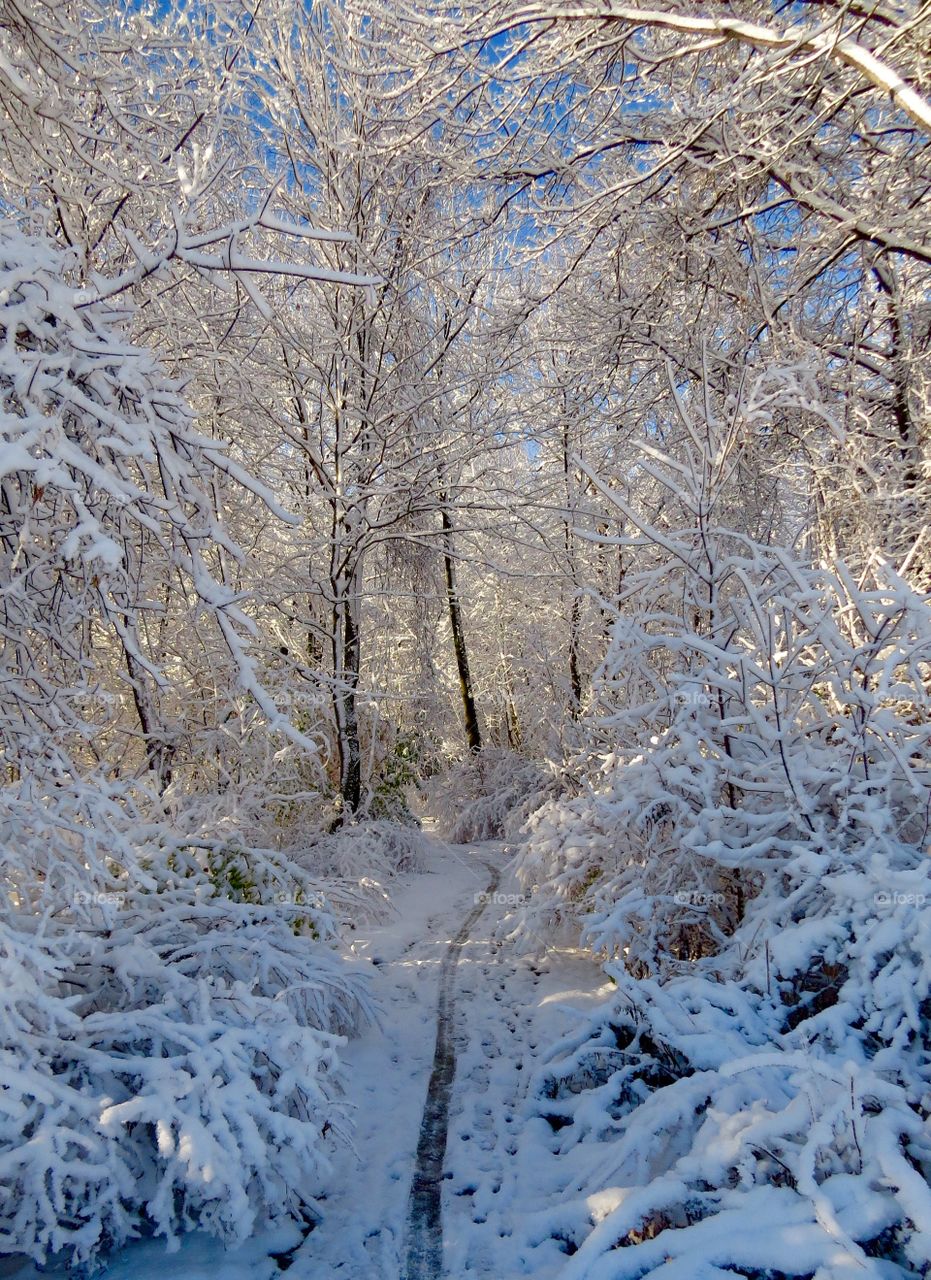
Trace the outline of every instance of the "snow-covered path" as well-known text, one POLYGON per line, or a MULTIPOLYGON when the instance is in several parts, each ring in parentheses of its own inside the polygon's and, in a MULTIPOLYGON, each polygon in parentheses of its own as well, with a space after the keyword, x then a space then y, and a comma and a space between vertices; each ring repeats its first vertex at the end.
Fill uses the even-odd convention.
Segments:
POLYGON ((500 871, 487 863, 491 877, 485 890, 454 937, 441 963, 437 1007, 437 1030, 433 1064, 424 1107, 408 1206, 404 1280, 438 1280, 443 1269, 442 1185, 448 1140, 449 1108, 456 1062, 455 1001, 459 965, 462 953, 500 882, 500 871))
POLYGON ((560 1037, 573 1023, 572 1007, 604 998, 603 976, 592 962, 575 953, 552 953, 544 965, 516 958, 492 936, 514 888, 497 880, 505 858, 500 846, 451 847, 435 841, 428 871, 403 877, 393 888, 397 917, 357 938, 353 947, 360 963, 376 967, 375 990, 384 1010, 382 1023, 352 1043, 344 1054, 356 1116, 355 1150, 340 1153, 321 1223, 295 1255, 290 1280, 426 1280, 441 1276, 456 1280, 519 1274, 504 1259, 516 1221, 535 1208, 532 1171, 521 1159, 519 1107, 538 1052, 560 1037))
MULTIPOLYGON (((342 1054, 355 1130, 354 1146, 338 1146, 320 1224, 301 1242, 296 1227, 265 1231, 232 1251, 198 1232, 182 1237, 178 1251, 167 1256, 164 1240, 133 1241, 112 1257, 99 1280, 274 1280, 287 1268, 288 1280, 507 1280, 523 1275, 553 1280, 567 1261, 556 1240, 529 1225, 552 1199, 557 1137, 532 1105, 523 1105, 541 1055, 579 1022, 576 1011, 602 1001, 609 992, 601 969, 582 953, 550 948, 542 962, 519 957, 496 938, 496 928, 517 888, 504 877, 505 853, 501 845, 451 846, 432 839, 427 868, 401 876, 391 885, 395 914, 386 922, 354 933, 353 961, 369 973, 382 1020, 347 1045, 342 1054)), ((42 1280, 30 1265, 17 1273, 17 1280, 42 1280)))

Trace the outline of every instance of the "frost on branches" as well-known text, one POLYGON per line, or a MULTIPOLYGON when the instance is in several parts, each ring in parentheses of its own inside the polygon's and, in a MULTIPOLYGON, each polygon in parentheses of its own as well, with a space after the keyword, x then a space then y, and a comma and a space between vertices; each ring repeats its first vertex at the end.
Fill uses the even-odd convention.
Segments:
POLYGON ((232 592, 216 579, 207 559, 220 548, 235 557, 236 550, 218 521, 210 487, 228 477, 274 505, 270 495, 233 463, 222 443, 198 434, 181 396, 181 385, 167 378, 151 354, 126 341, 120 314, 101 301, 83 301, 68 284, 69 255, 8 225, 0 230, 0 380, 4 395, 2 448, 4 613, 5 659, 16 676, 3 686, 0 720, 12 757, 50 758, 70 735, 91 740, 100 727, 88 722, 93 701, 106 699, 95 678, 93 648, 100 643, 121 648, 151 758, 149 762, 167 782, 171 742, 159 742, 153 693, 161 681, 139 637, 146 615, 158 612, 157 598, 179 574, 193 612, 207 611, 221 634, 244 687, 274 725, 284 720, 258 681, 245 642, 252 628, 232 592))
POLYGON ((340 958, 327 886, 278 854, 242 846, 231 831, 207 831, 166 802, 172 743, 158 738, 156 698, 161 676, 143 645, 141 620, 168 580, 182 579, 190 612, 209 617, 225 642, 243 685, 277 724, 276 708, 256 682, 247 648, 248 620, 208 566, 217 545, 236 555, 215 516, 209 485, 218 475, 258 489, 229 461, 220 444, 197 435, 179 391, 149 354, 126 341, 119 317, 100 302, 86 305, 68 284, 69 256, 6 225, 0 232, 0 383, 3 395, 0 642, 3 661, 0 719, 7 766, 0 802, 0 1251, 89 1268, 121 1240, 153 1230, 171 1239, 194 1223, 226 1239, 244 1239, 259 1219, 314 1216, 313 1195, 327 1169, 327 1145, 343 1128, 337 1051, 343 1034, 371 1012, 367 996, 340 958), (118 652, 139 716, 144 752, 114 733, 114 708, 127 689, 103 687, 94 657, 102 649, 118 652))
POLYGON ((638 571, 627 577, 599 681, 598 729, 614 746, 590 757, 586 784, 532 814, 516 870, 532 901, 519 928, 550 938, 557 927, 579 930, 617 983, 618 995, 573 1041, 557 1046, 536 1085, 536 1105, 557 1130, 556 1151, 568 1155, 564 1195, 585 1187, 586 1196, 559 1210, 559 1234, 574 1255, 561 1276, 577 1278, 748 1276, 926 1276, 931 1257, 931 870, 929 866, 931 614, 928 598, 878 555, 855 570, 843 561, 815 564, 775 543, 733 532, 725 514, 739 499, 739 460, 758 409, 750 398, 704 418, 680 404, 686 429, 675 452, 647 445, 648 472, 667 495, 663 529, 651 523, 646 507, 616 496, 626 531, 617 542, 639 547, 638 571))
POLYGON ((539 806, 551 780, 542 767, 507 748, 489 747, 450 768, 432 787, 434 803, 447 817, 441 820, 439 829, 444 837, 455 843, 510 838, 519 832, 521 824, 531 811, 539 806))

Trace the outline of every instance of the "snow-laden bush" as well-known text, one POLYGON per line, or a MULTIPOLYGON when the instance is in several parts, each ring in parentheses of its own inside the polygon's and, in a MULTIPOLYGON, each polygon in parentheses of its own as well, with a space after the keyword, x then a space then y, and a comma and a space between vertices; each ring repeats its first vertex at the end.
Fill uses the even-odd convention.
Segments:
MULTIPOLYGON (((586 1200, 560 1210, 560 1236, 580 1251, 564 1277, 713 1275, 726 1264, 757 1280, 772 1275, 838 1277, 865 1264, 863 1254, 896 1262, 904 1271, 865 1268, 865 1276, 925 1275, 931 1266, 931 1126, 931 864, 919 846, 893 839, 873 813, 873 832, 861 826, 821 844, 800 838, 765 858, 752 894, 736 909, 730 866, 672 846, 658 868, 645 860, 626 882, 616 875, 576 893, 596 910, 583 926, 588 943, 613 957, 606 963, 620 993, 573 1043, 558 1050, 540 1090, 541 1113, 556 1120, 561 1153, 581 1147, 571 1164, 572 1185, 585 1188, 586 1200), (589 1217, 593 1196, 606 1222, 589 1217), (754 1218, 766 1221, 767 1230, 748 1230, 754 1218)), ((611 801, 624 813, 624 774, 612 774, 614 789, 589 806, 596 857, 612 855, 612 841, 630 828, 622 817, 608 825, 611 801)), ((534 918, 536 934, 551 940, 554 917, 579 909, 571 890, 534 918)), ((567 860, 586 848, 582 800, 569 801, 575 824, 565 835, 567 860)))
POLYGON ((370 819, 340 826, 293 851, 293 859, 315 877, 323 877, 329 887, 330 899, 346 921, 372 920, 383 917, 391 911, 388 887, 392 879, 406 872, 426 870, 429 864, 431 842, 418 827, 387 820, 370 819))
POLYGON ((234 560, 241 555, 217 517, 217 494, 233 486, 261 501, 283 518, 289 518, 266 489, 236 465, 224 443, 198 432, 177 380, 170 379, 153 354, 127 339, 127 310, 80 292, 74 279, 77 257, 48 240, 24 235, 12 223, 0 223, 0 467, 4 490, 0 567, 4 588, 0 654, 11 675, 0 687, 0 737, 14 762, 47 758, 57 749, 88 768, 112 749, 126 771, 146 767, 167 787, 179 742, 160 705, 167 683, 161 671, 166 633, 187 623, 205 646, 198 619, 209 618, 208 633, 234 674, 234 681, 272 723, 306 749, 312 748, 283 716, 258 677, 248 638, 256 630, 235 591, 216 574, 217 552, 234 560), (114 739, 123 706, 134 731, 114 739), (95 652, 113 654, 113 664, 96 662, 95 652))
POLYGON ((324 884, 277 856, 194 835, 188 840, 144 811, 146 799, 99 782, 40 794, 34 784, 5 789, 1 800, 3 898, 0 932, 0 1065, 0 1252, 28 1254, 40 1262, 59 1255, 78 1270, 130 1236, 154 1230, 170 1239, 194 1224, 227 1240, 244 1240, 259 1219, 308 1216, 327 1167, 328 1133, 345 1129, 336 1057, 341 1035, 371 1013, 367 996, 340 958, 324 884))
POLYGON ((639 570, 629 573, 596 689, 596 716, 574 790, 532 814, 514 866, 530 903, 512 924, 515 936, 550 939, 561 924, 604 959, 620 993, 590 1028, 558 1052, 539 1094, 566 1153, 591 1138, 595 1154, 572 1156, 572 1180, 587 1198, 563 1212, 561 1238, 578 1250, 563 1277, 818 1276, 926 1275, 931 1267, 931 950, 931 865, 927 856, 931 807, 931 601, 879 555, 855 571, 841 558, 814 564, 775 544, 731 531, 751 521, 722 519, 737 501, 742 442, 763 411, 738 401, 728 421, 714 419, 709 394, 700 431, 680 404, 686 432, 677 456, 650 444, 648 469, 666 493, 662 530, 645 510, 610 492, 635 532, 616 539, 640 548, 639 570))
MULTIPOLYGON (((931 602, 879 554, 856 571, 840 558, 814 565, 775 543, 737 532, 720 519, 738 503, 743 456, 755 431, 765 431, 777 394, 763 377, 751 391, 724 404, 716 418, 708 391, 698 425, 676 395, 685 433, 675 455, 647 445, 644 468, 664 493, 664 529, 657 529, 648 510, 605 491, 635 532, 612 540, 639 547, 639 569, 628 574, 615 613, 608 650, 595 680, 595 709, 575 795, 553 800, 533 813, 516 870, 532 899, 529 916, 537 927, 548 913, 582 921, 592 947, 610 956, 622 956, 633 973, 672 971, 722 948, 738 929, 756 895, 765 895, 752 927, 767 919, 772 935, 792 919, 817 914, 817 885, 838 863, 862 869, 874 847, 897 869, 923 860, 931 827, 931 718, 931 602), (789 864, 806 872, 797 883, 789 864)), ((771 530, 778 513, 774 510, 755 518, 771 530)))
POLYGON ((631 978, 615 964, 619 996, 554 1050, 533 1083, 530 1107, 556 1130, 552 1147, 567 1167, 559 1206, 543 1209, 526 1225, 531 1246, 557 1236, 574 1256, 559 1273, 560 1280, 658 1279, 807 1277, 829 1280, 856 1274, 875 1280, 926 1275, 931 1261, 931 1134, 928 1129, 926 1083, 853 1045, 848 1053, 826 1057, 811 1026, 783 1034, 781 1010, 751 997, 736 984, 682 975, 665 984, 631 978))
POLYGON ((260 680, 248 638, 255 628, 216 562, 239 555, 217 518, 217 495, 233 483, 274 507, 272 497, 233 463, 222 443, 197 432, 179 384, 126 336, 126 317, 96 294, 77 290, 76 256, 3 222, 0 227, 0 471, 2 478, 0 652, 0 730, 7 770, 0 811, 0 1251, 87 1268, 130 1235, 154 1231, 171 1239, 194 1223, 227 1239, 243 1239, 259 1218, 304 1215, 326 1169, 329 1134, 345 1127, 337 1090, 339 1038, 370 1012, 365 991, 340 957, 334 920, 357 887, 326 884, 280 854, 254 847, 237 826, 234 804, 216 824, 197 816, 174 782, 180 741, 165 711, 164 636, 183 621, 205 652, 216 646, 241 692, 291 747, 313 757, 313 745, 284 717, 260 680))
POLYGON ((931 607, 890 566, 879 566, 856 588, 842 564, 835 573, 809 569, 758 547, 759 559, 734 555, 728 565, 737 584, 728 603, 727 643, 682 629, 662 632, 637 619, 618 621, 607 664, 627 671, 634 705, 613 712, 599 726, 623 744, 602 757, 583 791, 572 797, 553 800, 532 815, 517 872, 527 889, 537 888, 530 912, 536 926, 559 915, 585 921, 586 934, 595 950, 624 957, 631 971, 647 973, 676 967, 721 948, 736 931, 756 895, 764 896, 750 915, 757 946, 798 919, 818 917, 824 904, 823 878, 841 868, 864 869, 875 851, 894 876, 926 857, 931 806, 926 685, 931 657, 931 607), (688 658, 663 692, 659 663, 673 654, 688 658))
POLYGON ((505 748, 489 747, 456 764, 432 781, 429 790, 429 806, 438 813, 438 831, 445 838, 455 844, 515 837, 529 812, 539 805, 548 788, 552 785, 552 778, 539 764, 505 748))

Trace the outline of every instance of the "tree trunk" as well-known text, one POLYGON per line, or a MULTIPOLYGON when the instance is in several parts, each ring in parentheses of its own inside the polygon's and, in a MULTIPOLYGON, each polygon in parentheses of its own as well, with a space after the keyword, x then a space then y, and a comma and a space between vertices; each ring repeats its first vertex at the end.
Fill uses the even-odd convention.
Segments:
POLYGON ((138 643, 131 619, 124 614, 123 622, 127 632, 121 643, 137 716, 145 744, 146 766, 156 777, 159 794, 165 793, 173 778, 172 762, 174 748, 152 702, 146 680, 146 671, 131 649, 131 643, 138 643))
POLYGON ((357 692, 361 651, 359 631, 355 615, 355 601, 351 597, 346 603, 344 614, 343 639, 343 687, 342 691, 344 732, 342 742, 341 773, 343 812, 347 819, 359 810, 361 799, 361 753, 357 707, 357 692))
POLYGON ((444 559, 448 607, 464 712, 465 728, 469 751, 476 754, 482 750, 482 743, 469 664, 460 604, 456 585, 452 538, 452 523, 445 501, 441 509, 442 526, 444 534, 444 559))
POLYGON ((573 590, 569 613, 568 660, 570 687, 570 715, 573 722, 579 718, 582 700, 582 682, 579 664, 580 636, 582 613, 582 605, 578 588, 574 535, 571 514, 575 507, 572 485, 568 412, 564 394, 563 452, 563 464, 566 504, 566 515, 564 521, 564 543, 568 578, 573 590))
POLYGON ((360 669, 361 644, 356 615, 356 604, 350 579, 349 588, 335 604, 332 634, 334 676, 334 705, 336 717, 341 807, 337 825, 349 822, 358 811, 361 800, 361 754, 357 707, 357 691, 360 669))

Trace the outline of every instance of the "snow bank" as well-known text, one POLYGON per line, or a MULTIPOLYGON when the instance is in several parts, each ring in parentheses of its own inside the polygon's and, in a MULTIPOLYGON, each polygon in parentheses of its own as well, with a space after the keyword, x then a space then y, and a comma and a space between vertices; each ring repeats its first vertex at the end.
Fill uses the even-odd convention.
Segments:
POLYGON ((327 1172, 329 1135, 346 1132, 339 1096, 338 1049, 344 1033, 372 1012, 365 992, 341 961, 324 885, 274 855, 195 837, 148 818, 124 785, 117 793, 101 779, 97 789, 72 786, 61 794, 37 795, 33 786, 7 789, 0 798, 4 900, 0 928, 0 1080, 0 1252, 27 1253, 39 1262, 62 1259, 74 1270, 139 1232, 155 1231, 171 1240, 194 1225, 227 1241, 242 1241, 259 1222, 314 1216, 313 1195, 327 1172))
POLYGON ((931 669, 931 606, 891 567, 878 560, 855 576, 845 564, 808 568, 786 553, 720 532, 704 578, 712 604, 697 608, 684 570, 686 609, 643 607, 648 582, 632 583, 638 613, 619 617, 600 681, 600 720, 592 732, 614 746, 591 754, 576 793, 550 800, 531 816, 514 868, 530 903, 512 921, 513 936, 531 943, 571 924, 617 983, 617 996, 573 1042, 558 1046, 536 1086, 535 1107, 552 1128, 554 1149, 573 1171, 559 1210, 541 1209, 537 1238, 558 1238, 572 1256, 564 1280, 741 1275, 811 1277, 926 1275, 931 1267, 931 898, 928 674, 931 669))

